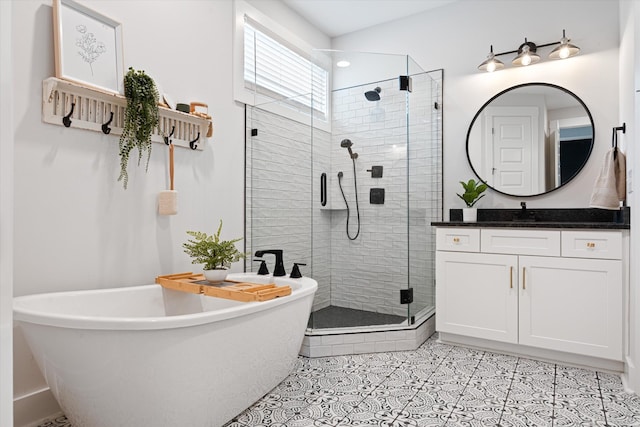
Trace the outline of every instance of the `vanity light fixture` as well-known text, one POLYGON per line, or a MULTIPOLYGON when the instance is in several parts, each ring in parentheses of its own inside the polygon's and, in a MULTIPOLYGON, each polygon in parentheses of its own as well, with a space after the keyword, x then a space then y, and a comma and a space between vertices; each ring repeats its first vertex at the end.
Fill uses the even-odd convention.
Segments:
POLYGON ((494 54, 492 45, 486 60, 478 66, 478 70, 490 72, 504 68, 504 64, 495 57, 499 56, 517 53, 517 55, 512 61, 512 66, 527 66, 541 61, 541 57, 538 52, 541 48, 557 45, 549 55, 549 59, 565 59, 576 55, 580 52, 580 48, 570 43, 570 39, 566 38, 565 30, 563 28, 563 36, 561 41, 542 44, 538 45, 529 41, 525 37, 525 42, 520 45, 517 50, 508 51, 494 54))
POLYGON ((482 63, 478 67, 479 70, 490 72, 504 68, 504 64, 496 58, 493 52, 493 48, 492 44, 490 48, 490 52, 487 56, 487 59, 482 63))

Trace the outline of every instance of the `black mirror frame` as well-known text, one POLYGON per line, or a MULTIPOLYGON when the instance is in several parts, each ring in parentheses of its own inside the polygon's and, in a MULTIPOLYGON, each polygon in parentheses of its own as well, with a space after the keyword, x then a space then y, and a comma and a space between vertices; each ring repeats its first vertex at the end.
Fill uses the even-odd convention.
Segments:
POLYGON ((491 97, 488 101, 484 103, 474 116, 469 126, 466 138, 466 145, 465 145, 468 163, 476 177, 494 191, 507 196, 520 198, 529 197, 534 197, 548 194, 561 188, 571 182, 582 170, 588 162, 594 147, 596 134, 594 121, 591 113, 584 102, 576 94, 565 88, 554 84, 541 82, 532 82, 516 85, 508 88, 491 97), (558 89, 570 95, 577 100, 586 112, 591 123, 593 136, 591 144, 585 161, 579 169, 563 184, 547 191, 540 193, 525 195, 517 195, 506 193, 496 189, 485 182, 479 175, 472 164, 469 154, 469 140, 472 128, 482 111, 493 101, 497 98, 506 93, 516 89, 530 86, 544 86, 558 89))

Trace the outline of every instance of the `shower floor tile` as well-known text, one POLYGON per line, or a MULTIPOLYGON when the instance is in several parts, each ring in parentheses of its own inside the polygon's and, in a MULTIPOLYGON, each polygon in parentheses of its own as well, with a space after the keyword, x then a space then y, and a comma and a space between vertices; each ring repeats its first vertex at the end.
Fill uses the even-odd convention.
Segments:
MULTIPOLYGON (((598 426, 621 427, 640 426, 640 397, 625 393, 617 375, 438 343, 435 334, 415 351, 366 354, 309 359, 301 357, 291 375, 259 401, 228 423, 224 427, 246 427, 269 426, 275 427, 380 426, 396 427, 407 426, 489 426, 496 427, 519 426, 598 426)), ((63 415, 37 427, 72 427, 63 415)))
POLYGON ((349 308, 333 306, 329 306, 314 312, 313 312, 309 320, 308 327, 317 329, 355 327, 380 325, 397 324, 403 323, 406 319, 405 317, 349 308))

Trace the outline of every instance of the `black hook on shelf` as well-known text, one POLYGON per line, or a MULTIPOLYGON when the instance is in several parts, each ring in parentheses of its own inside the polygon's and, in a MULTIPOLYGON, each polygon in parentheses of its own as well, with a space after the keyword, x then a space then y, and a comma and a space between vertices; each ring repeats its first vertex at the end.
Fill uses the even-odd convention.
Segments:
POLYGON ((175 130, 175 125, 174 125, 169 135, 168 136, 164 136, 164 141, 166 145, 170 145, 171 143, 170 139, 169 138, 174 134, 175 130))
POLYGON ((189 142, 189 145, 192 150, 194 150, 198 147, 197 146, 195 143, 199 140, 200 136, 200 132, 199 131, 195 140, 189 142))
POLYGON ((71 109, 69 113, 63 117, 62 121, 64 126, 66 127, 70 127, 71 123, 70 117, 71 117, 74 111, 75 103, 72 103, 71 105, 71 109))
POLYGON ((105 134, 109 134, 111 130, 112 129, 108 126, 110 125, 113 119, 114 114, 112 110, 110 113, 110 117, 108 121, 106 123, 102 124, 102 132, 105 134))

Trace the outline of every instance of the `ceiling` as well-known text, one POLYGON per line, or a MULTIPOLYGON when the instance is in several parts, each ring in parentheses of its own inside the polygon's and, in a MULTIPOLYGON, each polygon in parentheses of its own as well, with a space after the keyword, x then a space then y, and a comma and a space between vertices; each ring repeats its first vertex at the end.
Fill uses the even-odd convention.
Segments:
POLYGON ((373 26, 405 17, 454 2, 455 0, 283 0, 284 3, 326 34, 332 38, 373 26))

